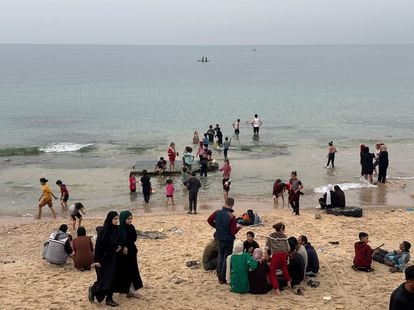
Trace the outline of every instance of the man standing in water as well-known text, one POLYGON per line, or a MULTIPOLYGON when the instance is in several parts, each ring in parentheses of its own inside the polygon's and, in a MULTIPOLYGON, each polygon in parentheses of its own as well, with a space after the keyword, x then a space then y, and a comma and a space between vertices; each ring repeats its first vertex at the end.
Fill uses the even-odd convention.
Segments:
POLYGON ((207 221, 209 225, 216 229, 216 237, 218 241, 218 251, 217 272, 218 280, 220 284, 226 284, 226 262, 227 256, 231 254, 233 250, 233 245, 236 235, 240 228, 233 213, 234 199, 232 198, 227 198, 225 205, 221 210, 216 211, 210 215, 207 221))
POLYGON ((253 127, 253 131, 254 135, 258 135, 259 133, 259 129, 262 124, 262 122, 258 116, 258 114, 255 114, 253 120, 249 122, 252 126, 253 127))

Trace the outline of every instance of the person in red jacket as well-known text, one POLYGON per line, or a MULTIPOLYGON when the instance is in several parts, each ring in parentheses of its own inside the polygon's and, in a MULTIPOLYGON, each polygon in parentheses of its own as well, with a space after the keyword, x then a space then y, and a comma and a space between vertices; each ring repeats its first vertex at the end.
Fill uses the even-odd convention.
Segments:
POLYGON ((368 245, 369 240, 369 236, 368 234, 364 232, 360 232, 359 237, 360 241, 355 243, 354 246, 355 251, 355 255, 353 263, 353 269, 355 270, 359 270, 369 272, 374 270, 375 269, 371 268, 372 261, 372 257, 375 251, 368 245))

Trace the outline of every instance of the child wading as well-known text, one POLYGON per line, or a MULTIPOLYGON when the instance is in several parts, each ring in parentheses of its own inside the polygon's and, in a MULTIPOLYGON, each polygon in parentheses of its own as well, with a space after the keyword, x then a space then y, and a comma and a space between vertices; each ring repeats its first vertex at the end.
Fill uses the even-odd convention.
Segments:
POLYGON ((171 204, 174 208, 174 201, 173 197, 175 188, 174 189, 173 180, 171 179, 167 179, 166 183, 166 187, 165 188, 167 200, 165 204, 165 207, 167 207, 169 203, 170 199, 171 200, 171 204))
POLYGON ((45 178, 40 178, 40 182, 42 191, 42 195, 39 197, 38 214, 37 219, 41 219, 42 209, 45 205, 48 205, 52 213, 54 219, 56 219, 56 213, 53 207, 52 196, 54 199, 58 199, 57 198, 50 189, 48 185, 47 184, 48 180, 45 178))

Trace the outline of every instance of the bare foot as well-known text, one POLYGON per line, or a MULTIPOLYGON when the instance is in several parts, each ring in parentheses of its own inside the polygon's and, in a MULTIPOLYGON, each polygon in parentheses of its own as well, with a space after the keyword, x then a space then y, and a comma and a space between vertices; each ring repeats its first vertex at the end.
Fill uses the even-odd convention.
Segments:
POLYGON ((280 296, 281 294, 280 290, 278 288, 275 292, 276 295, 280 296))

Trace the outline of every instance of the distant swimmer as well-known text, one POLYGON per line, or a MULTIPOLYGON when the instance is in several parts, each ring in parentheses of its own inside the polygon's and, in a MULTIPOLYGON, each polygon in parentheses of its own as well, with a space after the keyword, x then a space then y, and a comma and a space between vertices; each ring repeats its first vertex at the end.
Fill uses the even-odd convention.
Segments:
POLYGON ((335 154, 337 151, 334 145, 333 146, 333 141, 330 141, 328 144, 328 161, 326 167, 329 168, 330 163, 332 166, 333 169, 334 167, 335 154))

